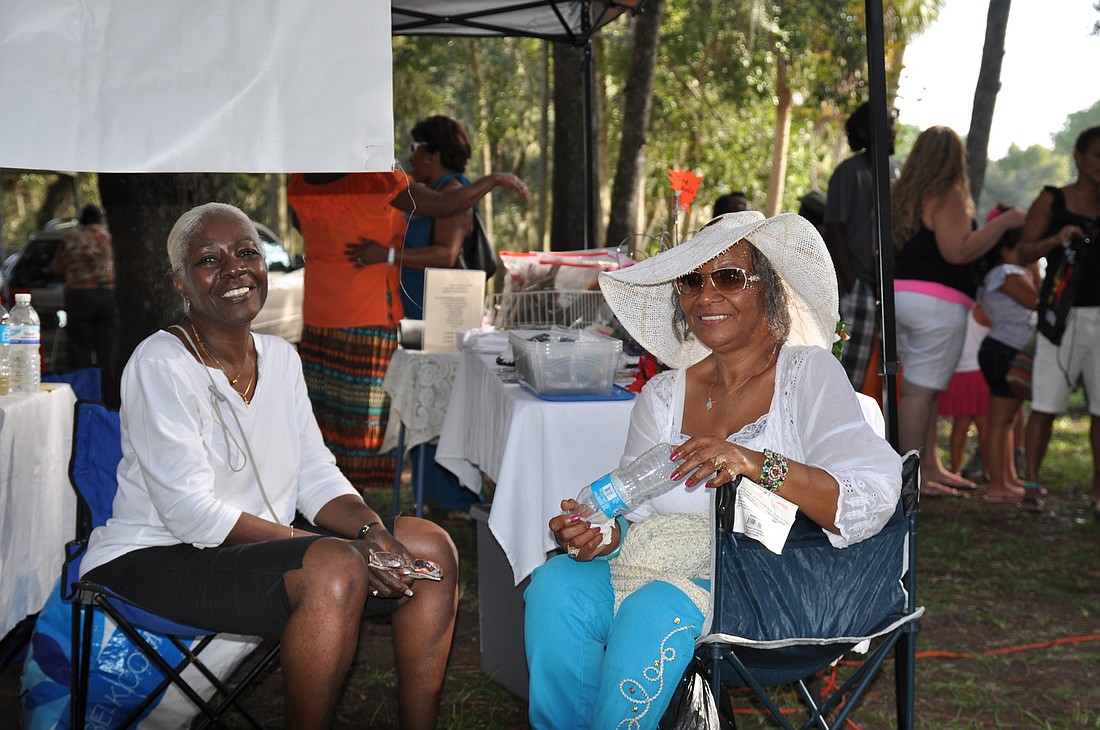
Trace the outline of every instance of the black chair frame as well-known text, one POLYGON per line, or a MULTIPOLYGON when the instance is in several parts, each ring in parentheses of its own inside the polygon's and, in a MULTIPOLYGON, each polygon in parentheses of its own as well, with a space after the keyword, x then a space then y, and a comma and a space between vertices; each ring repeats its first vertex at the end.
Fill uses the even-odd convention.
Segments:
MULTIPOLYGON (((811 687, 817 679, 814 674, 791 677, 788 681, 767 684, 760 682, 738 653, 744 647, 702 639, 696 651, 709 667, 709 678, 715 698, 722 697, 722 684, 734 684, 749 687, 774 721, 786 730, 794 730, 795 726, 773 700, 767 688, 792 683, 808 714, 799 729, 837 730, 842 727, 890 656, 894 656, 897 727, 902 730, 912 730, 915 723, 915 658, 919 620, 925 610, 916 604, 916 510, 919 493, 919 458, 912 452, 902 462, 903 479, 900 511, 905 524, 907 569, 902 578, 906 595, 903 608, 889 619, 881 630, 860 639, 873 639, 879 642, 846 680, 821 701, 811 687), (828 719, 835 710, 831 724, 828 719)), ((716 530, 728 533, 732 531, 735 484, 721 486, 717 501, 716 530)), ((854 641, 831 644, 834 653, 820 662, 819 669, 826 668, 858 642, 854 641)), ((712 593, 712 614, 720 617, 723 598, 721 590, 712 593)), ((791 642, 758 642, 755 650, 773 650, 791 642)), ((717 539, 717 548, 720 552, 726 543, 717 539)), ((724 718, 736 727, 735 718, 729 716, 724 718)))

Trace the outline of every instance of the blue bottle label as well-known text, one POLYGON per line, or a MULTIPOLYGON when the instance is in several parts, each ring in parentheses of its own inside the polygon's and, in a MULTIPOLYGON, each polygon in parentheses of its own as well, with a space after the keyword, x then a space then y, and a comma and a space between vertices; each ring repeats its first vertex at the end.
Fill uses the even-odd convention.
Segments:
POLYGON ((10 344, 10 326, 6 323, 0 323, 0 344, 10 344))
POLYGON ((40 344, 40 325, 9 324, 7 336, 11 345, 34 345, 36 346, 40 344))
POLYGON ((622 498, 612 482, 610 474, 607 474, 589 485, 597 504, 607 517, 611 518, 626 511, 629 507, 622 498))

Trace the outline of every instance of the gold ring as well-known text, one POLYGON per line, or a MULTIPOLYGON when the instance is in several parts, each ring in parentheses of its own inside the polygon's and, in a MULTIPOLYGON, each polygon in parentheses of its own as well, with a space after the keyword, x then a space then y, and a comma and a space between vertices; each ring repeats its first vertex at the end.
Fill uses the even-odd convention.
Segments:
POLYGON ((724 470, 727 464, 727 460, 721 457, 716 457, 713 461, 713 465, 715 473, 718 473, 724 470))
POLYGON ((579 548, 573 545, 567 545, 566 550, 570 557, 575 558, 578 556, 580 551, 579 548))
POLYGON ((375 590, 372 590, 371 595, 376 598, 380 595, 378 590, 377 589, 373 589, 375 590))

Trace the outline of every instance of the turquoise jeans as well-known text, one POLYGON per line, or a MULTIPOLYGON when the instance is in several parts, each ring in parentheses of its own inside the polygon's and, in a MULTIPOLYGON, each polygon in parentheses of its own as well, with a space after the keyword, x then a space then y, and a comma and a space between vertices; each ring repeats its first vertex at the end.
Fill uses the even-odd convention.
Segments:
MULTIPOLYGON (((536 730, 559 728, 565 730, 628 728, 635 730, 656 728, 690 659, 705 617, 683 591, 666 582, 652 582, 625 598, 616 615, 608 561, 578 562, 567 556, 558 556, 534 571, 525 596, 525 643, 530 673, 529 720, 536 730)), ((706 581, 697 581, 702 587, 710 587, 706 581)))

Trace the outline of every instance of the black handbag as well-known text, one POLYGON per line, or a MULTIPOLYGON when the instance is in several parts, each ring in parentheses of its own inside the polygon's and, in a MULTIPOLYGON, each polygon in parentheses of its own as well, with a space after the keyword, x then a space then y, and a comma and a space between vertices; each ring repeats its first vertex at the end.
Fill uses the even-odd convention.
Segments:
POLYGON ((686 668, 676 687, 670 702, 658 725, 658 730, 725 730, 732 726, 720 714, 707 677, 706 664, 696 655, 686 668))
POLYGON ((1095 222, 1086 231, 1084 236, 1075 236, 1063 247, 1062 254, 1053 271, 1047 271, 1040 294, 1038 308, 1038 331, 1055 345, 1060 345, 1070 311, 1075 301, 1082 282, 1085 260, 1089 253, 1096 226, 1095 222))
POLYGON ((487 279, 491 279, 497 271, 497 254, 487 235, 479 215, 475 209, 473 217, 473 226, 470 232, 464 240, 455 268, 485 271, 487 279))

